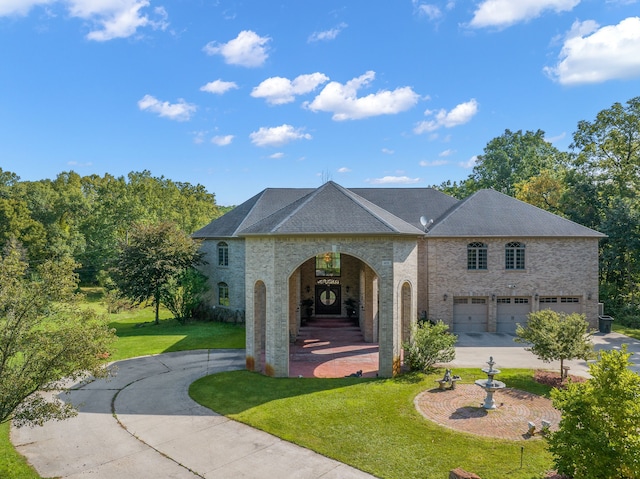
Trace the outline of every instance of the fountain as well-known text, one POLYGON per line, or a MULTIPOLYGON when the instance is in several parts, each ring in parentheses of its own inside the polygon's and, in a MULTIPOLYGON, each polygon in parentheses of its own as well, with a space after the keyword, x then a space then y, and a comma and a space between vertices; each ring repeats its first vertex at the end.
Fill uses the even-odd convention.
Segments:
POLYGON ((483 368, 482 371, 488 375, 488 379, 480 379, 475 381, 475 384, 483 388, 487 394, 483 406, 485 410, 490 410, 497 409, 493 397, 494 392, 505 387, 505 383, 495 380, 493 377, 502 371, 493 368, 495 363, 492 356, 491 356, 488 362, 489 368, 483 368))

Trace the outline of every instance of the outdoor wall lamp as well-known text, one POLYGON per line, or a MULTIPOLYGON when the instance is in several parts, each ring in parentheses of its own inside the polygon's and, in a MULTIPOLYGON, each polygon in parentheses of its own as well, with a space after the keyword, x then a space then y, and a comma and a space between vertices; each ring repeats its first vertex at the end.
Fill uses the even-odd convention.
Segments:
POLYGON ((350 290, 350 286, 348 284, 346 287, 346 291, 348 294, 350 290))
POLYGON ((539 299, 539 294, 537 293, 535 293, 534 298, 536 301, 539 299))
POLYGON ((310 287, 308 284, 306 287, 306 292, 309 293, 310 291, 310 287))
POLYGON ((449 296, 445 293, 443 296, 443 301, 446 301, 448 297, 449 296))
POLYGON ((589 300, 592 300, 592 294, 590 291, 587 296, 588 301, 589 300))
POLYGON ((492 301, 495 301, 496 300, 496 296, 497 295, 493 294, 491 296, 492 301))

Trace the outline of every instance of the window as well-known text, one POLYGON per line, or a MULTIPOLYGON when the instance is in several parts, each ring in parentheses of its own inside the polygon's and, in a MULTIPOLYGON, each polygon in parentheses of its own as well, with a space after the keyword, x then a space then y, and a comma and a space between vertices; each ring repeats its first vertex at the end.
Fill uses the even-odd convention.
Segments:
POLYGON ((222 242, 218 243, 218 266, 228 266, 229 262, 228 248, 228 244, 225 242, 222 242))
POLYGON ((487 270, 487 248, 486 244, 479 242, 476 242, 467 244, 467 260, 468 270, 487 270))
POLYGON ((219 283, 218 284, 218 304, 222 306, 229 306, 230 302, 229 301, 229 289, 227 284, 223 282, 219 283))
POLYGON ((540 297, 539 302, 542 303, 556 303, 558 302, 556 297, 540 297))
POLYGON ((327 252, 325 253, 316 255, 316 277, 337 277, 341 276, 340 253, 327 252))
POLYGON ((511 242, 506 244, 505 251, 505 268, 509 270, 525 270, 525 244, 518 242, 511 242))
POLYGON ((581 300, 577 297, 561 297, 560 299, 561 303, 579 303, 580 301, 581 300))

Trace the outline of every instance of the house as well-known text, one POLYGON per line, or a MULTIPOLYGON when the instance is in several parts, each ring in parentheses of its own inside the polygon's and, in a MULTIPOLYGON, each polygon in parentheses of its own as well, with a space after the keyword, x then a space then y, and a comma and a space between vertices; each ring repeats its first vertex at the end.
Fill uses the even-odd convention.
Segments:
POLYGON ((346 316, 345 299, 357 301, 359 323, 366 341, 379 344, 379 376, 390 377, 399 371, 402 343, 408 340, 412 324, 420 317, 447 322, 453 332, 514 332, 517 324, 526 322, 527 314, 544 308, 584 314, 593 328, 598 322, 598 241, 605 235, 493 190, 482 190, 461 201, 431 188, 345 188, 331 181, 318 188, 267 188, 195 233, 210 263, 204 268, 212 287, 212 306, 245 311, 247 368, 276 376, 288 376, 290 339, 295 337, 306 312, 302 301, 312 299, 314 316, 346 316))

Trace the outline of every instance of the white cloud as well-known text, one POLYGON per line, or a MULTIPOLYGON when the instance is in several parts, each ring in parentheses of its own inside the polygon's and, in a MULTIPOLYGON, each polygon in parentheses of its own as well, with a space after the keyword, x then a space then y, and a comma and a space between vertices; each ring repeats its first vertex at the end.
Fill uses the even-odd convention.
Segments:
POLYGON ((94 27, 87 35, 88 40, 106 41, 118 38, 124 38, 132 36, 142 27, 149 27, 155 30, 165 30, 169 24, 167 20, 168 16, 165 9, 161 7, 154 8, 150 17, 148 12, 143 12, 151 3, 147 0, 68 0, 64 1, 58 0, 1 0, 0 5, 0 16, 13 14, 26 15, 34 6, 58 3, 63 3, 68 9, 70 16, 85 20, 94 27))
POLYGON ((39 5, 46 5, 52 3, 58 0, 2 0, 0 3, 0 16, 19 15, 27 15, 32 8, 39 5))
POLYGON ((320 85, 327 82, 330 78, 325 75, 316 71, 316 73, 301 75, 297 77, 292 81, 286 78, 280 77, 272 77, 265 80, 252 90, 251 96, 257 98, 265 98, 268 103, 274 105, 289 103, 295 101, 295 96, 308 93, 314 90, 320 85))
POLYGON ((389 154, 389 155, 393 155, 395 152, 396 151, 386 148, 382 148, 382 153, 389 154))
POLYGON ((66 163, 70 166, 77 167, 88 167, 93 165, 93 163, 91 162, 86 162, 82 163, 75 161, 71 160, 66 163))
POLYGON ((186 121, 190 119, 192 114, 197 110, 196 105, 190 104, 181 99, 179 99, 177 103, 172 104, 166 101, 162 102, 154 97, 148 94, 138 101, 138 106, 141 111, 149 111, 158 114, 159 116, 179 121, 186 121))
POLYGON ((448 161, 444 160, 439 160, 429 161, 423 160, 419 162, 419 165, 423 167, 442 166, 448 164, 448 161))
POLYGON ((544 70, 550 78, 564 85, 571 85, 591 83, 600 83, 614 79, 624 79, 636 77, 640 77, 640 17, 629 17, 614 25, 605 26, 601 28, 594 21, 575 22, 565 41, 559 56, 559 62, 553 67, 546 67, 544 70))
POLYGON ((443 157, 447 157, 455 153, 457 151, 450 149, 448 149, 443 151, 437 156, 443 157))
POLYGON ((477 155, 473 155, 467 162, 460 162, 459 164, 462 168, 469 169, 473 168, 477 163, 478 157, 477 155))
POLYGON ((353 171, 350 168, 346 167, 342 167, 337 170, 340 173, 347 173, 353 171))
POLYGON ((153 10, 154 20, 141 11, 150 5, 149 0, 104 0, 100 1, 90 0, 70 0, 69 5, 70 15, 94 22, 99 28, 93 30, 87 34, 87 39, 98 41, 106 41, 118 38, 124 38, 132 36, 141 27, 150 27, 157 30, 164 30, 168 27, 167 14, 163 7, 158 7, 153 10))
POLYGON ((434 131, 442 127, 450 128, 464 124, 471 120, 478 112, 479 104, 474 98, 469 101, 458 105, 448 112, 443 109, 436 112, 431 110, 424 111, 426 116, 434 116, 435 119, 423 121, 417 124, 413 133, 420 134, 434 131))
POLYGON ((362 97, 357 97, 358 89, 368 85, 375 77, 375 72, 369 71, 363 75, 349 81, 344 85, 334 81, 327 84, 316 98, 310 103, 304 105, 312 111, 323 111, 333 113, 332 119, 336 121, 359 119, 386 114, 396 114, 411 108, 417 103, 420 96, 409 87, 401 87, 392 91, 384 90, 362 97))
POLYGON ((438 6, 433 4, 418 4, 414 1, 415 8, 419 15, 426 16, 429 20, 433 21, 438 19, 442 17, 442 12, 438 6))
POLYGON ((215 94, 223 94, 232 89, 238 89, 237 83, 233 82, 224 81, 220 79, 213 81, 206 84, 201 87, 200 90, 201 91, 207 92, 215 94))
POLYGON ((280 159, 284 157, 284 153, 282 152, 278 152, 269 156, 269 158, 274 159, 280 159))
POLYGON ((284 124, 280 126, 270 128, 262 127, 257 131, 250 134, 251 142, 257 146, 281 146, 295 140, 304 139, 310 140, 313 137, 309 134, 303 132, 303 129, 294 127, 288 124, 284 124))
POLYGON ((308 42, 327 41, 334 40, 341 32, 343 30, 349 25, 343 22, 337 26, 329 30, 317 32, 312 33, 308 38, 308 42))
POLYGON ((236 38, 226 43, 220 44, 216 42, 210 42, 202 49, 209 55, 221 54, 227 64, 238 65, 248 67, 258 67, 263 65, 268 57, 267 48, 267 44, 271 39, 268 37, 261 37, 254 32, 249 30, 245 30, 240 32, 236 38))
POLYGON ((218 146, 226 146, 232 143, 234 136, 235 135, 225 135, 223 136, 214 136, 211 140, 212 143, 218 146))
POLYGON ((367 179, 365 181, 371 184, 375 184, 379 185, 384 184, 413 184, 421 182, 420 178, 412 178, 405 176, 385 176, 381 178, 367 179))
POLYGON ((580 3, 580 0, 485 0, 478 6, 470 23, 470 26, 475 28, 492 27, 497 27, 504 28, 520 22, 525 22, 541 16, 543 12, 551 10, 557 13, 571 10, 580 3))

